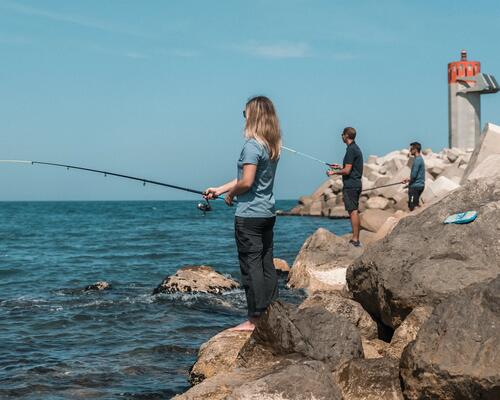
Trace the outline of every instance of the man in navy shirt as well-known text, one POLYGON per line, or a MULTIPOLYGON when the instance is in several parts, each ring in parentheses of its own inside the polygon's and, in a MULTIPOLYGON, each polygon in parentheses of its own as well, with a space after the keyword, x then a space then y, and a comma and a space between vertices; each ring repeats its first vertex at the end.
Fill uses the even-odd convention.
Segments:
POLYGON ((335 164, 332 165, 333 170, 327 172, 328 176, 337 175, 341 175, 343 182, 343 198, 346 211, 349 213, 352 229, 352 238, 349 242, 356 247, 360 246, 359 236, 360 228, 360 222, 358 209, 359 207, 359 200, 362 188, 363 160, 363 156, 361 150, 355 142, 356 130, 351 127, 346 127, 343 131, 341 136, 343 141, 347 146, 346 152, 342 166, 335 164))
POLYGON ((419 207, 420 197, 425 187, 425 164, 422 156, 421 155, 421 144, 417 142, 410 143, 410 155, 414 157, 414 160, 412 165, 410 178, 403 180, 403 183, 409 183, 408 194, 408 207, 410 211, 413 211, 415 207, 419 207))

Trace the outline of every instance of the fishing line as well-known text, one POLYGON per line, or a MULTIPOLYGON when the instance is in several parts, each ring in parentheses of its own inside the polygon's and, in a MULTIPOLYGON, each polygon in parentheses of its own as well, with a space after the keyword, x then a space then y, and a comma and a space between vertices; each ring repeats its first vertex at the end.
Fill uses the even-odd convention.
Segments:
MULTIPOLYGON (((113 176, 142 182, 144 187, 147 183, 150 184, 165 187, 196 194, 204 196, 205 192, 185 187, 162 182, 139 177, 132 176, 118 173, 73 165, 39 161, 25 160, 0 160, 0 163, 18 163, 36 165, 34 164, 53 166, 65 168, 68 170, 73 169, 102 174, 105 176, 113 176)), ((204 212, 211 211, 211 207, 207 199, 205 199, 205 203, 199 203, 197 208, 204 212)), ((222 199, 224 197, 216 197, 222 199)))
POLYGON ((317 158, 310 155, 293 149, 282 145, 281 148, 286 150, 297 155, 299 155, 307 158, 320 163, 329 167, 331 167, 335 164, 331 164, 323 160, 317 158))

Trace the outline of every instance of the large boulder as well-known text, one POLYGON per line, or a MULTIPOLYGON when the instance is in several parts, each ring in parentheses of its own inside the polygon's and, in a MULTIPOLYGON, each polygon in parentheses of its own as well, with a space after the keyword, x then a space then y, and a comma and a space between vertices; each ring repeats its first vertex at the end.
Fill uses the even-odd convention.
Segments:
POLYGON ((363 255, 355 260, 347 272, 348 286, 354 297, 375 319, 394 329, 398 327, 410 312, 416 307, 426 305, 434 306, 447 296, 472 284, 488 280, 497 276, 500 272, 500 243, 499 239, 500 215, 500 179, 494 180, 476 180, 455 191, 439 202, 423 210, 419 214, 403 218, 389 235, 367 247, 363 255), (442 222, 449 215, 468 210, 478 210, 478 217, 474 222, 464 225, 446 225, 442 222))
POLYGON ((274 355, 283 355, 296 353, 307 358, 327 363, 333 369, 345 361, 355 358, 363 358, 363 352, 360 333, 352 323, 343 317, 332 313, 323 308, 318 306, 302 308, 296 308, 280 301, 271 304, 259 320, 251 337, 242 350, 243 354, 251 353, 256 346, 263 347, 270 350, 274 355))
POLYGON ((462 179, 462 185, 466 182, 469 175, 489 156, 495 154, 500 154, 500 126, 488 123, 483 130, 481 137, 480 143, 478 144, 473 152, 462 179))
POLYGON ((202 345, 199 350, 197 360, 190 371, 190 383, 196 384, 219 373, 228 371, 235 366, 238 354, 243 346, 251 335, 251 331, 239 331, 228 329, 221 332, 202 345))
POLYGON ((392 212, 378 209, 368 209, 360 214, 360 223, 362 228, 369 231, 373 232, 377 232, 380 228, 385 222, 392 214, 392 212))
POLYGON ((431 204, 439 200, 445 196, 450 192, 460 187, 460 185, 444 176, 441 176, 435 180, 427 184, 423 193, 421 197, 425 204, 431 204))
POLYGON ((347 239, 339 237, 323 228, 319 228, 316 232, 307 239, 303 245, 292 267, 288 280, 288 287, 295 288, 305 288, 312 292, 319 290, 341 290, 345 285, 345 276, 346 270, 352 261, 362 253, 363 249, 352 246, 347 239))
POLYGON ((371 317, 362 307, 360 304, 351 299, 344 297, 338 292, 317 292, 306 299, 299 307, 301 309, 312 307, 321 307, 332 313, 339 315, 345 318, 358 328, 362 337, 370 339, 377 338, 378 334, 376 322, 371 317))
POLYGON ((201 265, 203 266, 186 266, 178 270, 175 274, 164 279, 160 285, 154 289, 153 294, 164 293, 185 292, 189 293, 192 292, 203 293, 220 294, 226 291, 240 287, 239 283, 232 279, 218 273, 212 267, 201 265))
POLYGON ((377 358, 373 359, 354 359, 343 364, 334 374, 337 383, 341 391, 343 400, 403 400, 399 379, 399 370, 397 361, 389 358, 377 358))
POLYGON ((395 331, 391 339, 390 345, 386 350, 385 354, 396 359, 400 359, 402 353, 406 346, 415 339, 421 327, 428 319, 432 312, 433 308, 429 306, 422 306, 414 308, 412 311, 395 331))
POLYGON ((500 177, 500 154, 493 154, 484 159, 470 174, 467 179, 469 181, 477 179, 492 177, 492 178, 496 177, 500 177))
POLYGON ((384 209, 389 205, 389 200, 381 196, 372 196, 374 197, 369 198, 366 203, 366 208, 369 209, 379 209, 383 210, 384 209))
POLYGON ((491 400, 500 398, 500 277, 486 283, 476 284, 453 295, 437 306, 430 317, 421 328, 415 341, 406 348, 401 358, 400 373, 403 385, 405 398, 410 400, 425 399, 480 399, 491 400))

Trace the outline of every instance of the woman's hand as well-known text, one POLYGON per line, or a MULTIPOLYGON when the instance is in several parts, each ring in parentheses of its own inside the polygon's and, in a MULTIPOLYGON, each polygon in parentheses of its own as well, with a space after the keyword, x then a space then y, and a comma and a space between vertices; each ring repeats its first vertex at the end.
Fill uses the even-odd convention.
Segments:
POLYGON ((203 197, 207 200, 211 200, 216 198, 220 196, 220 188, 214 187, 208 187, 204 192, 203 197))
POLYGON ((233 200, 234 196, 230 191, 229 194, 228 192, 224 198, 225 203, 229 206, 232 206, 233 204, 233 200))

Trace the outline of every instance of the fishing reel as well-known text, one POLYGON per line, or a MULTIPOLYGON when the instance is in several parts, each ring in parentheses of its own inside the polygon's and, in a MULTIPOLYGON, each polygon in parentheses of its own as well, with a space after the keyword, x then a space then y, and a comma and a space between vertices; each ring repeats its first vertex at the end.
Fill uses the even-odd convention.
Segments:
POLYGON ((212 208, 208 200, 206 199, 202 202, 198 203, 197 208, 201 211, 202 211, 204 215, 208 212, 212 211, 212 208))

